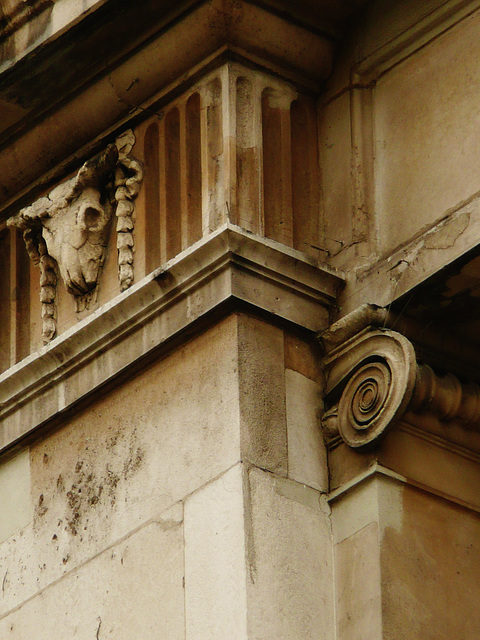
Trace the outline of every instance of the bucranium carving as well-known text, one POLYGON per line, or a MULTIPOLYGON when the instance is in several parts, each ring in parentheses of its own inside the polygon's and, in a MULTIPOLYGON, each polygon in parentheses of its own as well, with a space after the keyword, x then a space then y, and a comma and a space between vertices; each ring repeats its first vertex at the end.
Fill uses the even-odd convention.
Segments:
POLYGON ((49 255, 56 260, 60 273, 67 289, 72 295, 81 296, 89 292, 96 286, 99 270, 102 263, 112 209, 105 187, 115 168, 119 153, 114 145, 109 145, 104 153, 83 165, 76 177, 58 186, 46 197, 42 198, 32 205, 22 210, 14 217, 8 223, 25 229, 40 228, 49 255))
POLYGON ((133 283, 133 200, 137 195, 143 175, 139 163, 127 157, 135 141, 133 132, 128 131, 114 144, 109 145, 103 152, 85 163, 75 177, 59 185, 49 193, 8 220, 8 224, 22 229, 29 254, 33 262, 41 266, 41 294, 44 342, 48 342, 54 337, 56 330, 56 318, 55 301, 58 270, 68 291, 75 297, 78 312, 88 305, 89 297, 97 286, 100 269, 103 264, 112 215, 115 209, 117 220, 120 289, 124 290, 133 283))

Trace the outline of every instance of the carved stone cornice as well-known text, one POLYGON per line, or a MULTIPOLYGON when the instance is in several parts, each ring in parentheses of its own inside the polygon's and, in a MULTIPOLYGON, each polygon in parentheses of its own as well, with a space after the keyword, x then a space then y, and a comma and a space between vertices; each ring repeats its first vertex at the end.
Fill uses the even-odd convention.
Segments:
MULTIPOLYGON (((135 125, 153 113, 162 113, 163 107, 169 100, 195 81, 202 69, 218 66, 226 59, 244 58, 257 68, 264 67, 310 90, 317 91, 331 74, 335 43, 317 24, 324 12, 311 24, 288 14, 278 0, 273 8, 262 3, 222 0, 174 2, 170 0, 129 2, 125 0, 99 0, 91 12, 81 11, 76 26, 48 39, 54 25, 49 22, 38 40, 43 43, 26 56, 17 55, 3 74, 0 66, 0 209, 4 208, 6 217, 17 210, 44 186, 57 178, 58 164, 68 171, 73 164, 101 150, 104 139, 135 125)), ((350 2, 325 3, 330 20, 348 15, 350 2)), ((310 2, 293 4, 304 5, 302 13, 312 14, 310 2)), ((56 3, 52 3, 54 17, 61 19, 56 13, 56 3)))
POLYGON ((105 393, 105 386, 157 357, 163 352, 235 310, 259 313, 275 322, 286 323, 307 332, 317 332, 328 326, 329 312, 343 283, 342 274, 274 241, 257 236, 231 224, 225 225, 149 274, 43 347, 0 375, 0 452, 21 441, 42 425, 97 393, 105 393))
POLYGON ((322 422, 326 441, 332 444, 340 439, 353 448, 369 447, 394 423, 408 413, 432 415, 443 423, 454 423, 465 429, 480 431, 480 386, 474 382, 462 382, 452 373, 436 373, 428 364, 417 362, 414 346, 404 335, 380 325, 386 324, 387 316, 385 310, 366 304, 334 325, 320 337, 327 353, 324 362, 327 382, 325 399, 326 409, 322 422))

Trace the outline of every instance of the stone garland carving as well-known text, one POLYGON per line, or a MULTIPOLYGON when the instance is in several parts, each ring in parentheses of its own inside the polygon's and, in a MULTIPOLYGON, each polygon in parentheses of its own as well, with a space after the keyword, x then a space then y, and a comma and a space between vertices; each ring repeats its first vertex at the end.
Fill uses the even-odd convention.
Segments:
POLYGON ((140 163, 128 157, 135 142, 135 138, 131 130, 116 141, 119 149, 119 160, 115 173, 115 191, 117 226, 118 273, 119 277, 120 290, 124 291, 134 283, 134 269, 133 265, 134 255, 134 238, 133 234, 134 224, 133 218, 134 210, 134 201, 139 191, 143 177, 143 171, 140 163))
POLYGON ((57 277, 55 265, 55 261, 48 253, 46 243, 41 237, 38 244, 40 275, 40 294, 42 322, 42 338, 45 342, 49 342, 55 336, 56 330, 56 293, 57 277))
POLYGON ((56 330, 56 296, 57 274, 56 262, 48 253, 46 244, 41 234, 34 229, 26 229, 24 232, 24 237, 29 255, 33 262, 39 266, 40 270, 40 292, 42 327, 42 337, 45 342, 49 341, 54 337, 56 330))
POLYGON ((327 442, 333 442, 340 437, 345 443, 354 448, 368 447, 388 429, 389 425, 408 411, 433 414, 443 422, 455 421, 463 427, 480 430, 480 387, 475 382, 461 383, 453 374, 437 375, 427 364, 417 364, 413 346, 404 336, 391 330, 367 328, 341 345, 334 347, 326 357, 327 383, 326 403, 330 406, 322 418, 322 425, 327 442))
POLYGON ((134 200, 139 190, 143 175, 140 164, 128 157, 135 141, 133 131, 127 131, 113 144, 82 166, 75 177, 57 186, 46 196, 40 198, 7 221, 8 225, 20 228, 23 232, 27 250, 32 261, 40 266, 40 276, 42 312, 42 338, 46 344, 56 336, 56 290, 59 273, 69 293, 74 296, 77 313, 88 308, 97 291, 99 273, 104 261, 113 210, 116 210, 119 279, 122 292, 133 283, 133 260, 134 200))

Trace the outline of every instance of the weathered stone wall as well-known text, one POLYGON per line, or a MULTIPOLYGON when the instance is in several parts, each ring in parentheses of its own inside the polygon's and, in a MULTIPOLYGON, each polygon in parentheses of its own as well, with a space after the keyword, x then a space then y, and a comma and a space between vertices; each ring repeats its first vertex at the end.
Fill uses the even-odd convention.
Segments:
POLYGON ((0 636, 13 639, 115 638, 371 640, 478 638, 480 414, 476 313, 477 261, 469 259, 447 287, 451 300, 473 292, 466 308, 473 312, 467 332, 451 329, 431 296, 407 318, 411 291, 450 262, 477 248, 480 229, 476 167, 479 1, 284 2, 130 3, 119 0, 57 3, 3 3, 0 79, 0 560, 0 636))
POLYGON ((169 638, 244 637, 266 633, 280 637, 318 634, 331 638, 333 593, 329 515, 325 499, 327 487, 326 452, 317 426, 322 380, 310 345, 260 320, 234 314, 155 364, 96 399, 16 455, 3 467, 3 507, 10 514, 1 534, 2 608, 0 627, 4 638, 83 638, 114 634, 119 638, 130 638, 133 633, 149 636, 160 631, 169 638))
POLYGON ((479 16, 477 3, 432 1, 427 3, 401 2, 374 2, 353 27, 320 103, 319 119, 323 201, 325 213, 325 245, 334 263, 356 274, 343 294, 342 315, 367 300, 384 306, 472 247, 476 236, 478 192, 475 175, 478 121, 471 93, 480 73, 475 48, 478 42, 479 16))

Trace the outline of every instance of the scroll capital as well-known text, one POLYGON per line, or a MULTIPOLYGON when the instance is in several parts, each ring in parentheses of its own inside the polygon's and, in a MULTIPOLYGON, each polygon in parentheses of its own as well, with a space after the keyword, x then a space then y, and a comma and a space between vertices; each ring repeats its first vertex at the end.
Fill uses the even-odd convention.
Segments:
POLYGON ((414 346, 404 335, 389 328, 395 322, 384 309, 371 305, 364 305, 333 325, 319 337, 326 353, 323 361, 326 377, 325 412, 321 423, 325 438, 331 445, 340 438, 348 445, 357 449, 371 445, 384 434, 391 424, 408 412, 412 416, 428 415, 442 425, 456 424, 463 429, 480 432, 480 386, 476 382, 461 380, 449 372, 436 372, 426 363, 417 361, 414 346))
POLYGON ((405 412, 411 400, 415 388, 416 372, 416 361, 414 347, 402 334, 386 329, 366 329, 330 351, 324 361, 327 377, 327 390, 326 399, 331 408, 324 418, 324 426, 331 437, 336 431, 348 445, 355 448, 366 447, 382 435, 391 423, 405 412))

